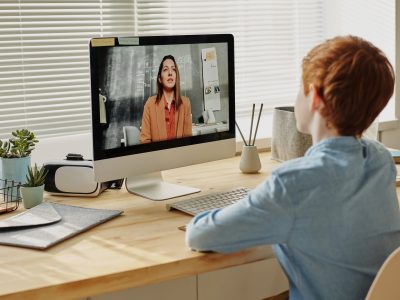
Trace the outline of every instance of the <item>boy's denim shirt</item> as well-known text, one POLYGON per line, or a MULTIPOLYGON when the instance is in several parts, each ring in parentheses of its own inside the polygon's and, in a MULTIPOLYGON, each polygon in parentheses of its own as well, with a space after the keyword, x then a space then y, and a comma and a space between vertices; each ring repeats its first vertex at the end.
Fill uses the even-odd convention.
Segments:
POLYGON ((304 157, 286 162, 277 168, 269 178, 249 193, 247 197, 235 204, 223 209, 218 209, 196 215, 187 227, 187 243, 192 249, 203 251, 231 252, 262 244, 273 244, 274 251, 289 280, 290 290, 290 299, 361 299, 365 297, 376 274, 387 256, 400 245, 400 216, 395 184, 396 168, 389 152, 378 142, 350 137, 336 137, 324 140, 313 146, 307 151, 304 157))

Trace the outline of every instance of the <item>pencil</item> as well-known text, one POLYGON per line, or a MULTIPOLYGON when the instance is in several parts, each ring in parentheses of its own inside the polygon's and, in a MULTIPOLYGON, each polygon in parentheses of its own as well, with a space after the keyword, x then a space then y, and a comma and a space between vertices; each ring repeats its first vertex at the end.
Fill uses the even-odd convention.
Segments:
POLYGON ((263 103, 262 102, 259 113, 256 127, 254 136, 253 141, 252 147, 253 145, 254 147, 255 143, 256 137, 258 129, 259 124, 262 111, 263 107, 263 103))
POLYGON ((235 123, 241 136, 245 146, 247 146, 246 140, 245 139, 235 119, 235 123))
POLYGON ((251 140, 253 125, 254 115, 255 109, 255 105, 253 102, 252 114, 251 123, 250 132, 249 139, 249 143, 247 144, 251 145, 251 140))

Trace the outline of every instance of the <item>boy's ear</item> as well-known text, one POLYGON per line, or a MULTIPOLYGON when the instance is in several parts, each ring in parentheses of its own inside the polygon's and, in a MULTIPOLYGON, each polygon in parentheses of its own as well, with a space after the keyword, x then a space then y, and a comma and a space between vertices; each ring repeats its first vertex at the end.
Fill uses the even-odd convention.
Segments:
POLYGON ((315 87, 311 84, 310 86, 310 90, 312 98, 311 107, 311 111, 319 111, 323 106, 324 105, 322 100, 320 96, 319 96, 317 91, 315 87))

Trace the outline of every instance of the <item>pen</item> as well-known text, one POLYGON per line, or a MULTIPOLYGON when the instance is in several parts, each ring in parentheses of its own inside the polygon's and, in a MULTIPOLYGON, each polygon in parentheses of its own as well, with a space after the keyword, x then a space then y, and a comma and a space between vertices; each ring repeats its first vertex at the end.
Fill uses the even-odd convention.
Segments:
POLYGON ((241 136, 243 141, 245 145, 246 147, 247 145, 246 141, 236 121, 235 119, 235 123, 241 136))
POLYGON ((256 127, 254 136, 253 141, 252 147, 253 145, 254 147, 255 142, 258 129, 259 124, 262 111, 263 107, 263 103, 262 102, 259 113, 256 127))
POLYGON ((254 116, 255 108, 255 104, 253 103, 252 113, 251 124, 250 130, 249 141, 248 145, 253 145, 251 144, 251 140, 253 125, 254 116))

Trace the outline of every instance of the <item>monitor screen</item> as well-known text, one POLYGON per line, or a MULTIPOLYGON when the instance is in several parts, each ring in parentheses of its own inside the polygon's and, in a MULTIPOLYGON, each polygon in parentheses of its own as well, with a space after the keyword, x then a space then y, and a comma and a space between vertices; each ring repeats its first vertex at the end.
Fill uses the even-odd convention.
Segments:
POLYGON ((97 180, 111 180, 117 177, 133 177, 156 171, 228 157, 234 154, 233 142, 235 138, 234 69, 233 36, 226 34, 213 35, 125 37, 93 38, 90 43, 90 57, 92 108, 93 152, 95 175, 97 180), (222 149, 229 144, 229 151, 222 149), (110 166, 110 170, 105 171, 105 166, 110 166), (198 156, 199 151, 205 152, 198 156))

